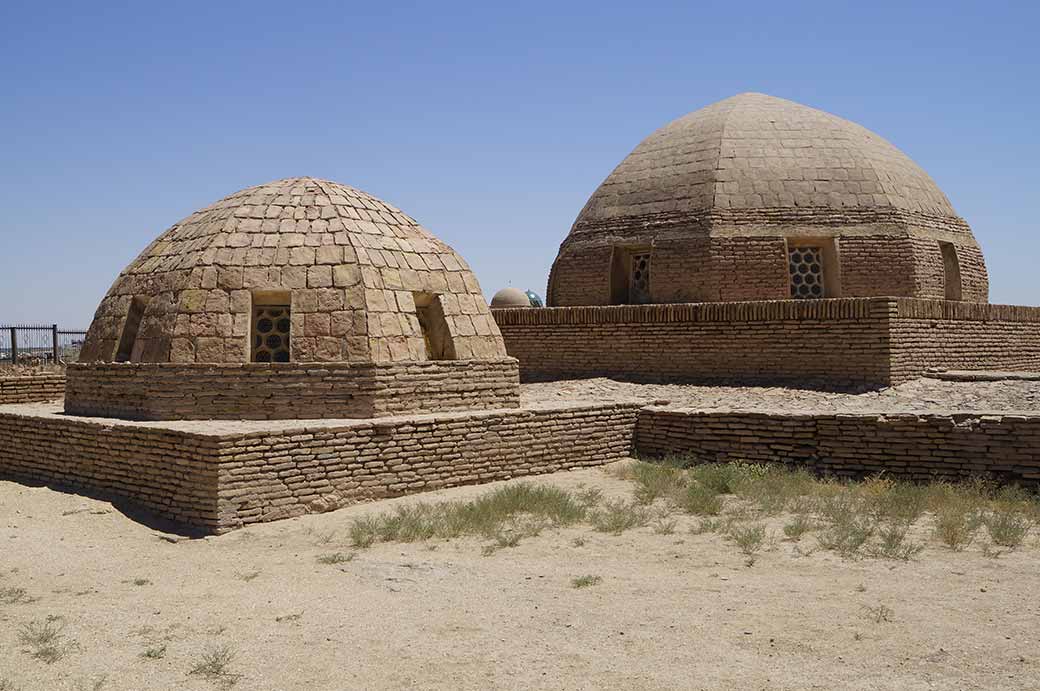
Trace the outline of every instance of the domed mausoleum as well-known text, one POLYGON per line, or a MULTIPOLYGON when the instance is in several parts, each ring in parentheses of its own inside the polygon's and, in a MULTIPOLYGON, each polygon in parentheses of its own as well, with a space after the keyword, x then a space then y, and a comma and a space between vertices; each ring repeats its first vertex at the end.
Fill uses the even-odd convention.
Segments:
POLYGON ((476 382, 491 371, 487 384, 497 393, 486 403, 500 407, 510 382, 515 390, 516 363, 507 353, 476 279, 460 256, 397 208, 351 187, 312 178, 292 178, 242 190, 193 214, 161 234, 117 279, 99 306, 85 340, 78 367, 70 369, 66 409, 73 412, 148 418, 215 417, 352 417, 430 408, 484 407, 479 396, 466 398, 462 380, 476 382), (380 408, 378 400, 393 398, 397 407, 380 408))
POLYGON ((502 289, 495 293, 490 303, 491 309, 502 308, 527 308, 532 306, 530 297, 525 291, 512 287, 508 287, 502 289))
POLYGON ((772 96, 749 93, 729 98, 689 114, 657 130, 636 147, 592 194, 564 241, 550 273, 547 298, 549 306, 773 300, 808 298, 895 296, 987 303, 988 281, 982 253, 969 228, 931 178, 907 156, 877 134, 842 118, 772 96))

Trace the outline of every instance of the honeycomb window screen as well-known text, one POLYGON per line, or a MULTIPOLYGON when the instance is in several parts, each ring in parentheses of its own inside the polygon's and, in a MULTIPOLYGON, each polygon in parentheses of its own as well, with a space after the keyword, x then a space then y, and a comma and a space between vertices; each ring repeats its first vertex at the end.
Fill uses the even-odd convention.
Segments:
POLYGON ((826 294, 824 281, 823 258, 822 248, 810 246, 793 246, 788 248, 791 297, 795 299, 823 299, 826 294))
POLYGON ((651 256, 650 252, 638 252, 632 254, 629 281, 629 302, 633 304, 643 304, 650 302, 650 284, 651 256))
POLYGON ((290 332, 291 328, 290 309, 289 304, 253 304, 252 323, 251 362, 274 363, 290 362, 290 332))

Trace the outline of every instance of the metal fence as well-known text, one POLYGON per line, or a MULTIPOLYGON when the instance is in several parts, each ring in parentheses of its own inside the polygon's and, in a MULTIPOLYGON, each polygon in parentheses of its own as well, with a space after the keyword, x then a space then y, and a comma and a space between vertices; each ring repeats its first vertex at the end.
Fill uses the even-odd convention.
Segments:
POLYGON ((86 331, 61 329, 55 324, 50 325, 37 324, 33 325, 0 325, 0 363, 33 365, 75 362, 78 358, 86 331))

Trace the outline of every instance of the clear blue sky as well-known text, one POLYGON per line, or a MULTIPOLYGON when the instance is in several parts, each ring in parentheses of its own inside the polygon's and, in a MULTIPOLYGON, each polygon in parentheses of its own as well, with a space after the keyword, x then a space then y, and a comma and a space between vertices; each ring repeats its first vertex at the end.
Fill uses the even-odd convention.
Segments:
POLYGON ((270 2, 4 2, 0 6, 0 191, 2 254, 0 322, 32 320, 84 327, 116 274, 157 234, 190 212, 240 188, 283 177, 309 175, 351 184, 399 206, 467 257, 488 295, 506 284, 543 292, 547 271, 576 214, 597 185, 644 136, 675 117, 742 91, 761 91, 836 113, 874 130, 907 152, 936 179, 983 245, 991 276, 991 301, 1040 305, 1040 217, 1039 3, 873 2, 378 3, 270 2))

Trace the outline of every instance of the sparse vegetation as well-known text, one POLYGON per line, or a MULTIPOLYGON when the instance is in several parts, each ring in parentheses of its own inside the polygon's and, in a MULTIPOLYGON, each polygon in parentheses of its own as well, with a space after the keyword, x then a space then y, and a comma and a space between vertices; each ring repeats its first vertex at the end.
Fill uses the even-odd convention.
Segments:
POLYGON ((678 523, 676 519, 665 516, 661 516, 653 522, 652 526, 655 533, 661 535, 670 535, 674 534, 678 523))
POLYGON ((757 554, 763 546, 767 535, 765 526, 760 524, 755 524, 746 526, 734 525, 728 530, 727 537, 733 541, 744 555, 751 557, 757 554))
POLYGON ((0 588, 0 604, 5 605, 33 602, 33 600, 24 588, 10 587, 12 588, 0 588))
POLYGON ((303 612, 298 612, 300 613, 296 613, 285 615, 275 617, 275 621, 278 623, 299 621, 302 617, 303 612))
POLYGON ((333 565, 350 562, 355 558, 355 553, 348 553, 336 552, 319 555, 317 558, 318 563, 326 565, 333 565))
POLYGON ((60 617, 48 616, 44 621, 34 620, 23 625, 19 632, 19 641, 23 644, 28 646, 33 657, 46 663, 51 664, 59 660, 76 647, 75 641, 68 640, 63 632, 64 626, 60 617))
POLYGON ((722 512, 723 504, 722 497, 713 489, 700 483, 694 483, 689 485, 680 499, 679 504, 684 511, 691 514, 701 516, 717 516, 722 512))
POLYGON ((795 514, 794 518, 783 526, 784 535, 790 540, 795 541, 799 541, 804 534, 814 529, 815 525, 811 518, 804 513, 795 514))
POLYGON ((887 623, 893 621, 894 613, 892 609, 883 604, 880 604, 875 606, 865 606, 866 616, 876 623, 887 623))
POLYGON ((1021 545, 1032 526, 1033 522, 1022 507, 1012 504, 998 503, 982 520, 993 543, 1002 547, 1015 548, 1021 545))
POLYGON ((593 511, 589 516, 591 524, 596 531, 617 535, 634 528, 646 526, 651 518, 651 512, 637 501, 627 502, 620 500, 608 500, 599 508, 593 511))
POLYGON ((603 580, 601 576, 595 575, 585 575, 572 579, 571 583, 572 587, 577 589, 594 586, 600 584, 603 580))
MULTIPOLYGON (((995 557, 994 546, 1013 548, 1021 545, 1040 516, 1040 503, 1018 488, 999 489, 983 481, 919 485, 879 475, 860 482, 814 478, 808 471, 780 466, 732 462, 695 465, 677 456, 659 463, 639 461, 613 466, 607 472, 634 483, 632 499, 604 498, 598 489, 581 487, 573 492, 550 486, 522 483, 506 486, 467 502, 419 503, 400 506, 395 510, 355 520, 350 527, 351 542, 360 549, 381 542, 477 536, 487 539, 481 550, 487 556, 550 528, 586 524, 597 531, 615 535, 649 526, 656 534, 672 535, 680 524, 676 512, 702 517, 689 530, 690 534, 719 533, 752 562, 770 539, 766 523, 778 515, 785 518, 777 528, 797 556, 806 557, 821 549, 848 559, 872 558, 909 561, 925 550, 925 534, 914 527, 929 513, 933 538, 955 551, 968 547, 980 527, 985 526, 991 541, 982 551, 995 557), (810 532, 816 537, 815 545, 806 549, 798 543, 810 532)), ((577 547, 585 543, 580 536, 570 543, 577 547)))
POLYGON ((584 519, 589 509, 588 498, 552 486, 522 483, 506 486, 467 502, 420 503, 398 507, 396 510, 355 520, 350 527, 351 542, 357 547, 364 548, 378 542, 410 542, 439 538, 453 538, 463 536, 480 536, 493 539, 510 527, 521 529, 521 537, 536 534, 546 525, 565 526, 574 524, 584 519))
POLYGON ((243 675, 231 672, 230 667, 235 657, 235 653, 227 644, 213 647, 202 653, 199 660, 188 673, 200 676, 208 680, 217 682, 223 686, 229 687, 235 684, 243 675))
POLYGON ((167 643, 163 643, 149 646, 141 653, 141 657, 148 659, 161 659, 165 657, 167 650, 167 643))
MULTIPOLYGON (((688 459, 669 457, 661 465, 640 461, 625 466, 617 475, 635 482, 634 499, 644 506, 664 499, 673 507, 693 515, 706 517, 689 531, 694 534, 721 532, 748 555, 743 545, 752 545, 755 531, 746 525, 780 514, 791 515, 783 525, 783 536, 796 543, 811 531, 817 531, 817 547, 849 559, 868 557, 907 561, 919 555, 926 545, 910 538, 914 526, 928 513, 932 514, 933 536, 941 543, 958 552, 970 545, 980 527, 985 526, 993 546, 1012 548, 1021 545, 1040 516, 1040 502, 1017 487, 999 488, 981 479, 955 483, 916 484, 879 475, 858 482, 818 479, 804 470, 739 462, 692 465, 688 459)), ((796 545, 792 548, 802 557, 810 554, 796 545)), ((982 549, 993 554, 991 545, 982 549)))

